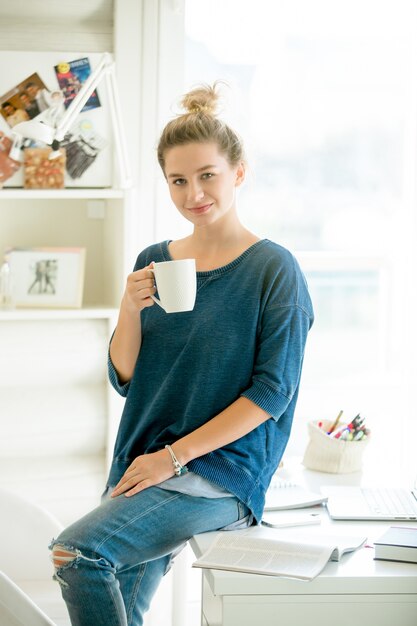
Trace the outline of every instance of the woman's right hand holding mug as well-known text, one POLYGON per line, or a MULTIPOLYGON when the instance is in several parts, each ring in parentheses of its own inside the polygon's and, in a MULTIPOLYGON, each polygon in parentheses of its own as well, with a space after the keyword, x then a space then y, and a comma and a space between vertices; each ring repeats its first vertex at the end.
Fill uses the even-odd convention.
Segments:
POLYGON ((125 291, 123 297, 123 304, 130 312, 135 313, 139 312, 147 307, 153 306, 154 302, 151 297, 155 294, 156 290, 154 276, 152 272, 150 271, 153 266, 153 262, 144 268, 135 271, 128 275, 125 291))

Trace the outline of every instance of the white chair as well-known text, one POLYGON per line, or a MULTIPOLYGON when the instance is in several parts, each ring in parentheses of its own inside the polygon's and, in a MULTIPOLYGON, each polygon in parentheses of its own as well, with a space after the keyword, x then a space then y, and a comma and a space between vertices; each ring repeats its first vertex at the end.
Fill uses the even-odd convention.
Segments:
POLYGON ((8 577, 4 573, 0 571, 0 624, 3 626, 55 626, 55 623, 49 619, 33 601, 8 577))
POLYGON ((48 546, 52 538, 57 536, 62 529, 61 525, 48 511, 10 491, 0 488, 1 513, 0 518, 0 571, 2 575, 0 581, 0 626, 14 626, 18 624, 24 626, 50 625, 55 626, 68 626, 70 622, 60 591, 59 584, 52 580, 53 566, 50 560, 48 546))

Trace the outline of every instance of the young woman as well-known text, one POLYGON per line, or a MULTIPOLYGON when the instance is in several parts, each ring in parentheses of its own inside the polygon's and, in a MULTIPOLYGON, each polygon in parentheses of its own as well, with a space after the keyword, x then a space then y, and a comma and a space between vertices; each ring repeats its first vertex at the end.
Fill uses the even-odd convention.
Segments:
POLYGON ((51 545, 56 572, 73 625, 140 626, 155 590, 175 555, 194 534, 214 530, 244 528, 261 520, 266 491, 287 444, 297 397, 306 338, 314 316, 305 281, 294 257, 282 247, 248 231, 239 220, 236 208, 236 192, 246 176, 242 145, 234 131, 215 116, 216 86, 195 89, 182 99, 186 112, 169 122, 161 135, 157 154, 174 205, 193 226, 192 235, 176 241, 164 241, 146 248, 138 257, 133 273, 128 276, 117 325, 110 345, 109 368, 111 383, 126 400, 103 504, 64 531, 51 545), (150 268, 154 262, 196 258, 197 274, 197 295, 194 311, 167 314, 151 300, 156 288, 150 268))

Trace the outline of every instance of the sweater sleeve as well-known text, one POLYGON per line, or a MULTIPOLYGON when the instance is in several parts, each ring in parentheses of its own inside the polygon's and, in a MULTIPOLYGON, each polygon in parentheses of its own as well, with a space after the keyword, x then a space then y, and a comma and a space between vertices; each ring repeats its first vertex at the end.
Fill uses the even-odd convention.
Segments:
POLYGON ((306 312, 297 306, 275 308, 267 313, 260 341, 252 378, 252 385, 241 394, 259 406, 277 420, 286 410, 298 386, 301 373, 305 343, 310 324, 310 319, 306 312))
POLYGON ((130 380, 125 383, 121 383, 116 370, 110 356, 110 349, 108 352, 108 372, 109 380, 114 389, 123 397, 126 397, 130 386, 130 380))
POLYGON ((298 388, 304 356, 304 351, 308 332, 313 322, 312 307, 305 280, 297 266, 295 271, 275 278, 269 291, 266 303, 260 319, 257 350, 251 384, 242 394, 259 406, 277 421, 286 410, 298 388))

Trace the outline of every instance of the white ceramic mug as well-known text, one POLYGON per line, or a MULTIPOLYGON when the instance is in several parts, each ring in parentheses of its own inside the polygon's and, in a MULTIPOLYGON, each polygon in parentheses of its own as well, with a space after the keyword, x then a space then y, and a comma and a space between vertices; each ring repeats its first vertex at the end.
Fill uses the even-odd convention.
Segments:
POLYGON ((151 270, 155 277, 156 286, 159 299, 155 296, 151 296, 156 303, 168 313, 184 312, 193 310, 196 296, 196 270, 195 259, 184 259, 164 262, 155 263, 151 270))

